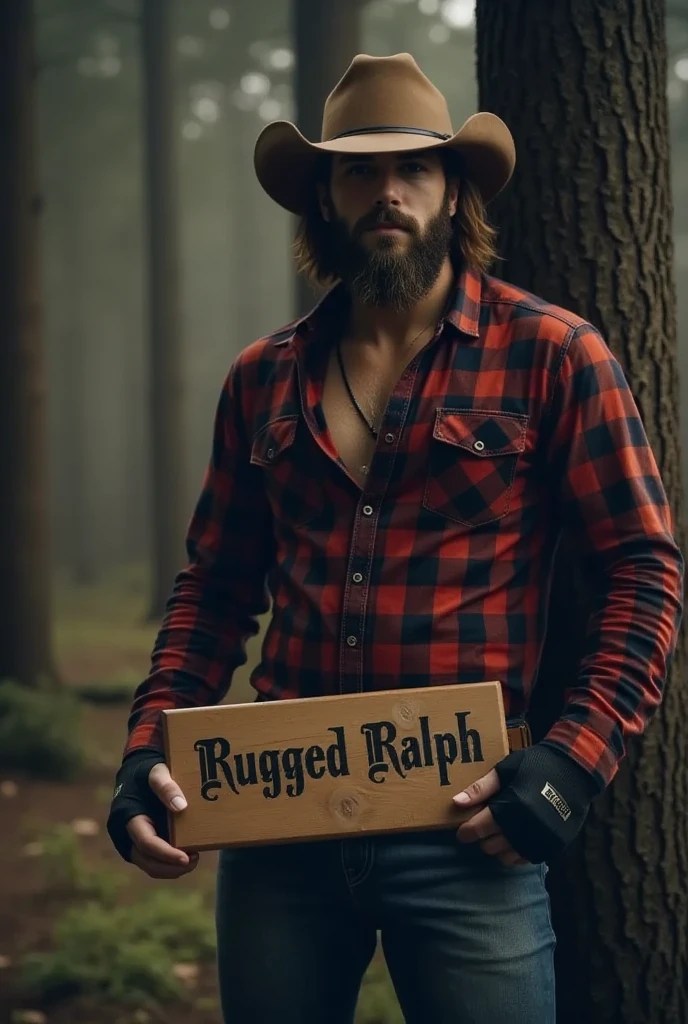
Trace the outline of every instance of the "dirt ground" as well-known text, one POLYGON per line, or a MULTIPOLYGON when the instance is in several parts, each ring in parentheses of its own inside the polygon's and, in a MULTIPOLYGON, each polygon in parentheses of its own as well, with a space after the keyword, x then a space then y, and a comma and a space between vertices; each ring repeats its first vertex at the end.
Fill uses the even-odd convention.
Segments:
MULTIPOLYGON (((103 704, 84 702, 81 732, 91 766, 84 777, 73 783, 41 781, 0 773, 0 1024, 189 1024, 220 1024, 214 965, 200 965, 197 976, 184 982, 189 1001, 172 1003, 156 1009, 118 1006, 69 996, 46 1005, 15 992, 20 960, 25 953, 53 948, 52 930, 55 919, 78 898, 73 891, 61 892, 46 882, 46 866, 37 846, 54 827, 86 820, 91 834, 79 834, 78 842, 88 868, 127 876, 121 899, 125 903, 162 886, 174 886, 175 892, 200 890, 212 899, 217 854, 205 852, 195 873, 174 882, 153 881, 131 866, 124 865, 111 846, 105 825, 113 780, 125 737, 129 703, 103 704)), ((66 685, 133 684, 146 674, 156 627, 145 623, 145 586, 139 576, 122 575, 96 588, 75 590, 63 587, 57 595, 56 649, 58 664, 66 685)), ((249 699, 248 670, 258 653, 259 637, 249 644, 249 661, 232 686, 231 699, 241 702, 249 699)), ((361 1024, 385 1024, 398 1019, 396 1012, 360 1013, 361 1024)), ((385 975, 381 985, 376 981, 373 1003, 387 1003, 385 966, 378 961, 375 976, 385 975)))
MULTIPOLYGON (((0 956, 8 958, 10 964, 0 973, 0 1023, 11 1024, 14 1014, 21 1009, 41 1010, 50 1024, 121 1024, 137 1021, 135 1011, 72 998, 54 1006, 41 1006, 13 994, 11 990, 20 956, 25 952, 50 948, 52 922, 71 900, 58 894, 46 894, 45 875, 40 856, 32 855, 32 846, 51 826, 83 819, 97 822, 98 833, 80 839, 89 866, 120 871, 120 863, 105 830, 108 801, 125 727, 126 711, 122 706, 108 707, 86 706, 84 710, 84 730, 95 747, 101 750, 101 763, 86 780, 68 784, 32 781, 13 776, 17 789, 15 796, 0 796, 3 841, 0 845, 0 956)), ((193 1024, 217 1024, 216 989, 213 968, 202 968, 192 994, 193 1024)), ((203 855, 196 873, 174 883, 177 888, 212 887, 216 854, 203 855)), ((189 1006, 167 1006, 160 1013, 150 1012, 149 1024, 179 1024, 190 1020, 189 1006)), ((140 872, 124 867, 130 879, 126 889, 128 900, 161 883, 149 879, 140 872)))

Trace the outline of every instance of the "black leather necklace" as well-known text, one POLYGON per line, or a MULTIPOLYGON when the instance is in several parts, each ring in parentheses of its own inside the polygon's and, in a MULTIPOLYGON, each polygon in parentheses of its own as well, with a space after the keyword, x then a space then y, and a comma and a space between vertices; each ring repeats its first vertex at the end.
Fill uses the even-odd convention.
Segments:
MULTIPOLYGON (((369 422, 362 410, 353 392, 344 367, 340 341, 338 338, 336 346, 336 350, 339 367, 343 381, 353 406, 361 419, 374 439, 378 439, 378 431, 373 424, 369 422)), ((406 348, 411 348, 431 324, 421 330, 411 341, 406 348)))
POLYGON ((340 342, 337 341, 336 349, 339 366, 342 378, 354 408, 374 439, 378 438, 378 432, 374 425, 369 422, 356 399, 350 384, 344 367, 340 342))

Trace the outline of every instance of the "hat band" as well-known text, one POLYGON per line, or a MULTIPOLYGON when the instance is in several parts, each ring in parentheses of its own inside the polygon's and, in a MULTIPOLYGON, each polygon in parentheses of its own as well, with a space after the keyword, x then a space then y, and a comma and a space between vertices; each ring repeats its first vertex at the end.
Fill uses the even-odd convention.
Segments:
POLYGON ((334 141, 341 138, 357 135, 385 133, 393 133, 414 134, 431 137, 443 140, 451 139, 451 134, 445 134, 422 128, 402 126, 372 126, 353 129, 342 132, 332 137, 329 141, 334 141))

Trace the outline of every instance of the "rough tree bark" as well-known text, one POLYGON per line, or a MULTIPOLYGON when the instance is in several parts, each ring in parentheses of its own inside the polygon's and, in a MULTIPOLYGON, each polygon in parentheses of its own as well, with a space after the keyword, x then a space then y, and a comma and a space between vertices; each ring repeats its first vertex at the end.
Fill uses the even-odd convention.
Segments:
POLYGON ((0 678, 10 678, 34 686, 44 677, 56 677, 51 650, 50 605, 50 571, 46 434, 46 384, 42 343, 39 232, 41 205, 36 170, 35 62, 33 32, 33 5, 27 0, 7 0, 0 7, 0 311, 2 326, 0 337, 0 606, 0 678))
MULTIPOLYGON (((360 49, 360 11, 364 0, 349 0, 345 3, 319 0, 293 0, 294 20, 293 32, 296 52, 295 86, 297 121, 300 130, 310 141, 320 141, 323 109, 326 98, 360 49)), ((297 277, 297 315, 301 315, 314 305, 315 293, 302 276, 297 277)))
POLYGON ((151 618, 158 620, 163 613, 175 576, 182 566, 184 554, 184 463, 181 341, 180 337, 177 199, 177 181, 175 97, 173 71, 172 0, 144 0, 142 7, 142 36, 147 227, 149 343, 149 377, 151 444, 151 539, 153 552, 151 618))
MULTIPOLYGON (((480 107, 501 115, 515 134, 519 166, 510 190, 494 204, 493 219, 500 229, 501 273, 506 279, 584 316, 601 330, 625 369, 655 452, 683 542, 682 499, 679 442, 679 406, 668 126, 664 0, 509 0, 477 0, 477 34, 480 107)), ((682 633, 662 708, 645 736, 630 744, 628 758, 610 788, 596 803, 578 843, 549 873, 557 934, 558 1020, 563 1024, 673 1024, 688 1020, 688 746, 685 733, 688 698, 685 687, 686 637, 682 633)), ((575 574, 575 552, 563 551, 557 570, 546 649, 534 711, 536 734, 541 735, 560 709, 562 689, 574 678, 586 608, 585 583, 575 574)))

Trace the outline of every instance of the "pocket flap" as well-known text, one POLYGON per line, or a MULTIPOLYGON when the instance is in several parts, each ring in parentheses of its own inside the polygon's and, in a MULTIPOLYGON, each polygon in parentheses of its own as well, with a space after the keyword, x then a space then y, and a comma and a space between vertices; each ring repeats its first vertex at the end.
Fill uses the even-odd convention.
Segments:
POLYGON ((437 409, 433 437, 438 440, 464 449, 479 457, 493 457, 499 455, 516 454, 524 451, 526 436, 527 417, 514 414, 480 410, 437 409))
POLYGON ((258 432, 253 441, 250 462, 254 464, 266 466, 270 466, 278 459, 279 455, 293 444, 295 438, 298 422, 298 416, 280 418, 267 424, 258 432))

